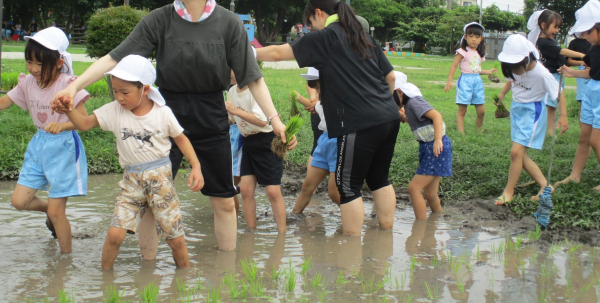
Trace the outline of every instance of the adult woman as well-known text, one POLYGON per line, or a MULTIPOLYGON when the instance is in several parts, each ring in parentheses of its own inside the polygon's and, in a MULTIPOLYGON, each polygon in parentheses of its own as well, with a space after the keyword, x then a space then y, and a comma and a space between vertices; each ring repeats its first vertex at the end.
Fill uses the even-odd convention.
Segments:
POLYGON ((399 128, 399 113, 391 95, 395 79, 393 68, 372 37, 364 33, 363 28, 348 5, 337 0, 309 0, 305 13, 304 21, 318 31, 309 33, 291 44, 267 47, 257 50, 259 61, 278 61, 296 59, 300 67, 312 66, 320 71, 321 97, 330 137, 337 137, 338 151, 338 166, 336 170, 336 183, 341 196, 341 212, 344 235, 360 235, 364 220, 364 208, 360 190, 365 179, 372 192, 380 227, 386 229, 392 228, 395 208, 395 193, 388 179, 389 169, 399 128))
MULTIPOLYGON (((284 139, 285 126, 281 123, 253 54, 246 32, 238 16, 215 4, 215 0, 181 0, 155 10, 141 20, 125 41, 109 54, 98 60, 83 74, 65 90, 57 94, 56 99, 72 99, 76 92, 100 79, 124 57, 130 54, 137 54, 148 57, 155 53, 157 65, 157 85, 191 142, 200 161, 205 183, 202 193, 208 197, 215 212, 214 218, 215 230, 220 250, 234 250, 236 245, 237 221, 233 199, 236 192, 233 182, 228 119, 222 92, 230 86, 230 70, 234 70, 239 85, 248 85, 257 102, 271 122, 275 133, 284 139)), ((175 177, 182 159, 182 153, 173 145, 170 156, 175 177)), ((140 241, 146 238, 140 235, 140 241)))

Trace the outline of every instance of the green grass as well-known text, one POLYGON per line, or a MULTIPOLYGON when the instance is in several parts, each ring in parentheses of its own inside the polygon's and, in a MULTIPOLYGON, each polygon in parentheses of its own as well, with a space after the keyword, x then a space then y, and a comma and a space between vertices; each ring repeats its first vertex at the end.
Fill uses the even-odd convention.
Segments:
MULTIPOLYGON (((10 42, 2 41, 2 52, 24 52, 25 48, 27 42, 23 41, 15 42, 10 42)), ((86 46, 84 45, 75 45, 71 44, 67 50, 67 51, 72 54, 87 54, 86 51, 86 46)))

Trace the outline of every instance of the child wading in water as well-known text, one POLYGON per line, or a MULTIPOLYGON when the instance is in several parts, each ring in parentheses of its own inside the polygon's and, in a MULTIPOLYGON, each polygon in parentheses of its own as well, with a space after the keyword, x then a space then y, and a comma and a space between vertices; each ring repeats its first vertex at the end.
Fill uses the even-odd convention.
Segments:
POLYGON ((407 82, 407 76, 400 72, 395 72, 395 88, 393 96, 399 110, 403 122, 408 123, 416 139, 420 143, 419 150, 419 166, 414 177, 409 184, 408 188, 415 214, 416 219, 427 220, 427 203, 433 212, 442 212, 443 210, 438 194, 441 177, 450 177, 452 173, 452 145, 450 140, 445 134, 446 127, 441 114, 433 108, 423 97, 419 89, 413 84, 407 82))
POLYGON ((485 105, 484 85, 480 75, 487 75, 496 71, 496 69, 486 70, 481 70, 481 64, 485 59, 485 46, 483 34, 484 27, 475 22, 465 25, 464 30, 465 34, 461 41, 461 46, 456 52, 455 58, 449 72, 447 84, 444 91, 447 92, 452 88, 452 80, 456 69, 460 64, 461 75, 458 81, 456 89, 456 103, 459 107, 456 120, 457 128, 460 133, 464 134, 464 119, 469 105, 474 105, 477 113, 476 124, 478 131, 482 130, 485 112, 485 105))
MULTIPOLYGON (((340 197, 339 192, 335 183, 335 173, 337 162, 337 138, 329 138, 326 122, 321 101, 318 101, 314 107, 320 118, 318 129, 323 132, 318 140, 317 145, 312 154, 312 159, 307 170, 307 175, 303 183, 302 188, 292 212, 296 214, 301 214, 310 201, 312 194, 321 182, 329 175, 328 188, 328 192, 330 197, 336 204, 340 205, 340 197)), ((319 72, 315 68, 309 67, 307 74, 302 75, 307 81, 310 88, 315 89, 320 96, 319 72)), ((310 101, 297 94, 299 102, 307 107, 310 105, 310 101)))
MULTIPOLYGON (((600 2, 595 0, 589 2, 576 12, 577 21, 570 34, 574 33, 578 36, 587 39, 592 45, 583 60, 590 69, 580 70, 574 70, 570 68, 564 68, 565 76, 590 79, 587 85, 587 90, 583 97, 581 105, 581 115, 580 119, 581 131, 578 145, 571 174, 564 180, 555 184, 555 186, 571 182, 580 183, 581 174, 588 160, 590 153, 590 145, 594 151, 600 164, 600 2)), ((596 186, 593 190, 600 191, 600 186, 596 186)))
MULTIPOLYGON (((513 200, 515 187, 524 168, 540 187, 540 194, 548 184, 544 175, 536 163, 527 156, 527 149, 532 148, 541 150, 543 146, 547 125, 546 121, 547 117, 544 101, 558 96, 559 85, 557 81, 542 64, 538 64, 539 54, 534 45, 521 35, 516 34, 508 37, 498 58, 501 62, 502 72, 508 81, 499 95, 499 103, 503 100, 507 92, 512 89, 513 100, 510 111, 512 148, 510 153, 511 163, 506 187, 502 195, 495 199, 495 204, 500 205, 513 200)), ((565 99, 560 100, 561 115, 558 125, 563 134, 568 128, 565 99)), ((535 200, 539 199, 539 194, 530 199, 535 200)))
MULTIPOLYGON (((531 32, 528 35, 528 40, 537 47, 541 55, 540 61, 554 77, 558 82, 560 79, 560 75, 556 70, 565 64, 565 56, 576 59, 583 58, 585 54, 562 48, 554 38, 559 31, 559 29, 563 22, 562 17, 556 12, 549 10, 535 11, 531 16, 527 24, 528 28, 531 32)), ((547 96, 550 98, 546 100, 547 114, 547 127, 548 135, 552 136, 554 133, 554 127, 556 116, 557 97, 553 96, 547 96)), ((564 79, 561 84, 563 88, 560 98, 564 100, 564 79)), ((561 115, 564 114, 566 118, 567 113, 561 111, 561 115)))
MULTIPOLYGON (((156 72, 151 62, 145 58, 137 55, 129 55, 122 59, 114 69, 105 75, 110 76, 116 100, 94 111, 93 115, 86 117, 75 111, 66 113, 77 128, 83 131, 99 126, 104 130, 115 133, 120 164, 125 168, 123 180, 118 183, 122 190, 117 200, 111 224, 104 244, 102 256, 102 269, 112 268, 127 233, 135 233, 142 218, 147 211, 152 211, 156 221, 157 235, 164 235, 168 244, 172 250, 174 260, 178 268, 189 268, 189 261, 178 197, 173 184, 171 165, 169 154, 171 147, 171 137, 185 156, 192 167, 188 184, 192 191, 199 191, 204 184, 199 162, 190 142, 169 107, 165 106, 165 100, 155 87, 151 87, 156 77, 156 72)), ((61 100, 62 104, 53 104, 53 108, 60 110, 68 105, 67 100, 61 100)))
MULTIPOLYGON (((24 162, 10 203, 18 210, 38 211, 46 213, 48 217, 46 224, 59 243, 61 252, 66 253, 71 252, 72 246, 71 226, 66 216, 66 206, 68 197, 81 196, 87 194, 87 166, 85 150, 80 138, 74 130, 75 128, 66 115, 53 115, 50 106, 53 95, 65 88, 77 78, 73 74, 70 54, 65 51, 69 44, 66 35, 58 28, 52 27, 41 31, 34 37, 24 37, 28 40, 25 50, 25 56, 29 75, 20 74, 17 86, 0 99, 0 110, 4 110, 14 104, 29 112, 37 131, 27 146, 24 162), (48 202, 35 196, 37 190, 46 190, 49 186, 48 202)), ((84 116, 88 116, 84 104, 89 98, 89 94, 82 90, 74 96, 74 109, 84 116)))

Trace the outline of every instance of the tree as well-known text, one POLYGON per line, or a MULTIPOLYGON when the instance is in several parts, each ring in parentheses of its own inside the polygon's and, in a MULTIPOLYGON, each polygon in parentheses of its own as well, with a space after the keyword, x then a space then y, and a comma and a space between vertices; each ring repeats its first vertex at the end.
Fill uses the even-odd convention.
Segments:
MULTIPOLYGON (((449 46, 449 53, 451 53, 455 50, 453 48, 455 45, 455 37, 457 41, 458 39, 464 35, 463 29, 465 24, 472 22, 479 17, 471 7, 457 7, 444 15, 440 20, 437 30, 441 36, 450 37, 449 46)), ((476 8, 478 6, 472 6, 476 8)))
POLYGON ((440 7, 417 7, 410 10, 409 17, 397 22, 397 27, 392 29, 398 37, 402 37, 408 41, 414 41, 416 44, 416 49, 420 51, 424 51, 427 44, 433 41, 437 42, 439 34, 437 32, 437 28, 439 24, 439 20, 449 11, 440 7))
POLYGON ((390 33, 393 28, 397 25, 397 20, 401 20, 406 19, 409 15, 409 8, 403 4, 393 0, 353 0, 351 3, 357 14, 365 18, 369 23, 371 27, 375 27, 377 32, 381 33, 381 37, 383 41, 389 41, 390 33))
MULTIPOLYGON (((561 26, 559 33, 562 38, 563 43, 566 40, 567 34, 569 30, 574 24, 576 20, 575 17, 575 11, 582 7, 588 0, 537 0, 538 5, 535 9, 547 9, 552 10, 556 12, 562 16, 563 20, 563 26, 561 26)), ((528 18, 532 14, 529 14, 528 18)), ((526 5, 528 4, 526 1, 526 5)), ((526 10, 528 7, 526 6, 526 10)))
POLYGON ((484 9, 483 15, 483 24, 486 30, 501 32, 520 29, 524 25, 524 21, 522 17, 511 12, 506 11, 502 11, 494 4, 484 9))

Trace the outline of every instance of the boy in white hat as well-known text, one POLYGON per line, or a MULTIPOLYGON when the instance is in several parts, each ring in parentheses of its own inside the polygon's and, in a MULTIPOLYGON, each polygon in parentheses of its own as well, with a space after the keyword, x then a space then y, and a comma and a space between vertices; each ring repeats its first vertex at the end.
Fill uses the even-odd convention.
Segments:
MULTIPOLYGON (((582 100, 580 122, 581 130, 579 142, 575 157, 571 174, 564 180, 555 184, 558 185, 571 182, 580 183, 581 174, 589 157, 590 145, 594 151, 600 164, 600 1, 592 0, 587 3, 580 9, 576 11, 575 15, 577 20, 569 34, 574 34, 589 41, 592 46, 583 59, 584 63, 590 68, 583 70, 575 70, 565 67, 564 72, 566 77, 575 77, 579 78, 590 79, 587 85, 587 88, 582 100)), ((600 185, 593 189, 599 191, 600 185)))
MULTIPOLYGON (((112 268, 120 247, 127 233, 135 233, 142 217, 149 209, 153 212, 156 222, 157 234, 165 236, 167 242, 171 248, 176 265, 180 268, 189 268, 189 262, 178 198, 173 183, 169 154, 171 147, 170 137, 175 142, 188 160, 192 167, 188 184, 192 191, 199 191, 203 186, 204 182, 199 162, 190 142, 169 107, 165 106, 165 101, 157 89, 152 86, 157 75, 152 63, 145 58, 137 55, 129 55, 119 62, 115 68, 105 75, 110 76, 116 100, 103 106, 87 117, 75 111, 65 112, 78 129, 84 131, 100 125, 103 130, 113 132, 117 138, 117 146, 120 164, 125 168, 124 178, 119 184, 122 190, 117 202, 109 230, 104 244, 102 258, 102 269, 112 268)), ((57 103, 53 107, 61 110, 57 103)))
MULTIPOLYGON (((510 152, 511 162, 507 184, 501 196, 495 199, 495 205, 501 205, 514 199, 515 187, 523 169, 527 171, 540 187, 540 194, 547 185, 547 181, 537 164, 526 154, 529 148, 541 150, 543 146, 547 124, 546 101, 554 98, 558 98, 559 84, 552 74, 539 62, 540 54, 533 44, 521 35, 516 34, 508 37, 503 46, 502 52, 498 56, 498 60, 501 61, 502 72, 508 81, 499 95, 499 103, 503 100, 507 91, 512 90, 513 101, 510 110, 512 147, 510 152)), ((561 113, 558 122, 562 135, 568 128, 568 122, 566 116, 566 104, 563 96, 559 103, 561 113)), ((539 194, 530 199, 539 201, 539 194)))

